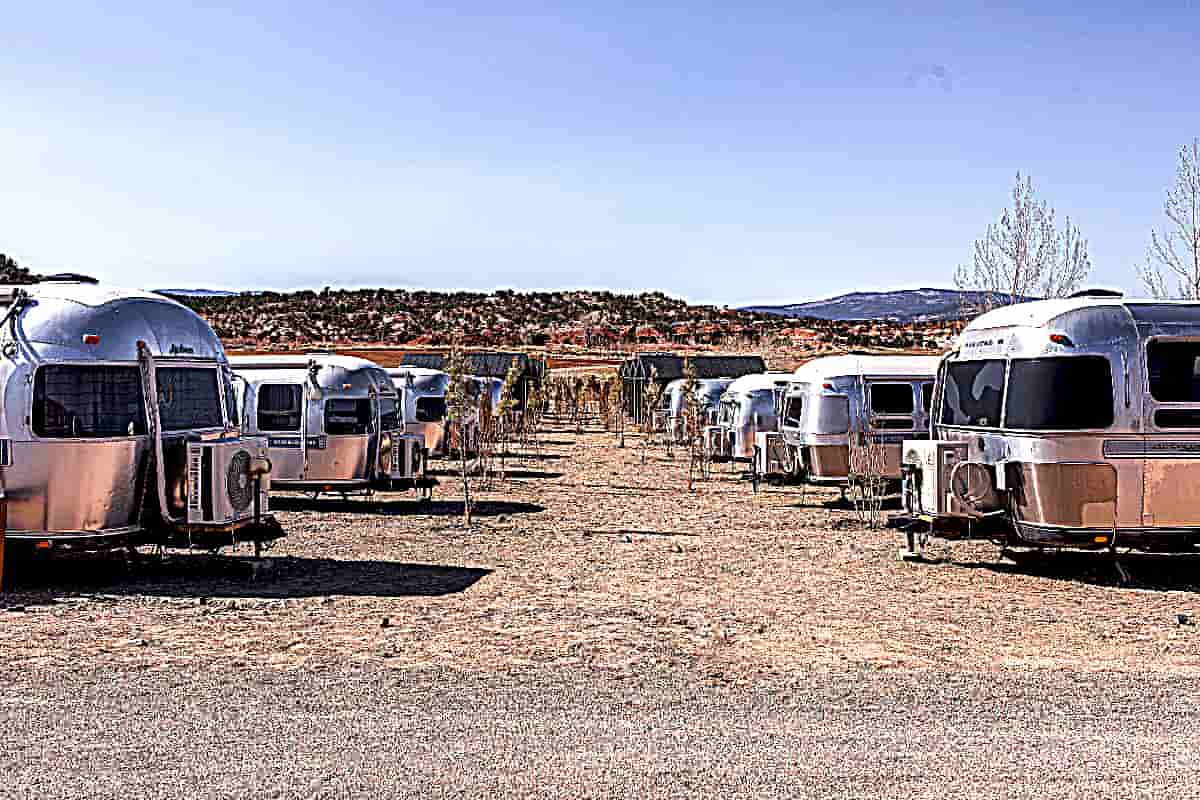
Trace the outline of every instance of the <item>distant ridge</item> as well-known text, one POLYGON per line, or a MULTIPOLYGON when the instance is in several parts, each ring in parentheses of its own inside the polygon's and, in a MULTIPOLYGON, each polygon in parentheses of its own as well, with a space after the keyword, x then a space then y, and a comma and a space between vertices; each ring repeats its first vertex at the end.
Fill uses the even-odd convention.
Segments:
POLYGON ((811 318, 834 321, 886 320, 900 322, 932 322, 956 319, 984 305, 986 292, 928 288, 917 289, 880 292, 855 292, 824 300, 782 305, 760 305, 744 307, 740 310, 800 318, 811 318))
POLYGON ((154 292, 161 294, 188 297, 233 297, 238 295, 238 292, 222 290, 198 289, 159 289, 154 292))

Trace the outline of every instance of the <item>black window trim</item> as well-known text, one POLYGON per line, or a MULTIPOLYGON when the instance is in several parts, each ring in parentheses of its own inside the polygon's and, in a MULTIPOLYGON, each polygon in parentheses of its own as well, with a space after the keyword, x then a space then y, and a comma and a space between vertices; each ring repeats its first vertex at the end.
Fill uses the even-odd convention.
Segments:
POLYGON ((1052 354, 1006 358, 1005 375, 1001 417, 1002 424, 999 430, 1006 432, 1033 435, 1067 435, 1090 434, 1112 431, 1119 423, 1117 410, 1118 390, 1116 383, 1112 384, 1112 421, 1108 426, 1100 428, 1041 428, 1035 429, 1007 427, 1009 388, 1011 376, 1011 366, 1014 361, 1041 361, 1059 359, 1086 358, 1099 359, 1105 361, 1109 369, 1110 381, 1115 381, 1116 375, 1109 354, 1096 352, 1066 354, 1058 353, 1052 354))
POLYGON ((1141 345, 1139 357, 1142 373, 1143 423, 1149 431, 1169 433, 1194 432, 1200 430, 1198 427, 1162 427, 1157 424, 1157 415, 1160 410, 1191 410, 1200 411, 1200 402, 1174 401, 1161 401, 1155 398, 1151 390, 1150 381, 1149 348, 1153 342, 1194 342, 1200 345, 1200 337, 1193 336, 1164 334, 1147 337, 1141 345))
POLYGON ((919 393, 916 381, 909 379, 887 377, 876 379, 868 378, 864 380, 866 391, 866 396, 864 400, 866 408, 866 420, 868 429, 881 431, 918 430, 918 413, 919 393), (874 389, 876 385, 908 386, 912 402, 912 411, 907 413, 894 413, 876 412, 873 407, 874 395, 874 389), (909 421, 907 429, 894 425, 883 424, 878 426, 874 424, 875 419, 885 423, 901 421, 909 421))
MULTIPOLYGON (((213 371, 216 375, 218 395, 218 404, 223 418, 222 425, 205 427, 165 430, 161 431, 163 437, 168 439, 183 436, 194 433, 206 433, 216 431, 226 431, 230 425, 236 427, 236 422, 232 418, 232 410, 226 408, 227 399, 222 382, 222 363, 215 360, 207 361, 199 361, 192 359, 178 359, 167 357, 154 357, 155 380, 157 384, 157 370, 162 369, 207 369, 213 371)), ((156 395, 155 400, 157 403, 157 385, 155 389, 156 395)), ((161 411, 159 415, 161 425, 161 411)))
POLYGON ((321 430, 324 435, 334 437, 349 437, 360 438, 366 436, 371 436, 378 432, 375 429, 376 425, 377 409, 373 397, 342 396, 325 397, 321 410, 321 430), (330 433, 328 428, 329 404, 338 401, 348 401, 358 403, 367 402, 368 414, 365 431, 361 433, 330 433))
POLYGON ((949 369, 956 363, 991 361, 1001 361, 1004 366, 1000 414, 1000 423, 1006 418, 1007 411, 1009 375, 1011 359, 1004 356, 963 359, 952 359, 945 362, 945 374, 940 376, 940 391, 936 388, 934 401, 938 414, 933 424, 937 428, 966 431, 997 431, 1004 430, 1000 425, 988 426, 959 425, 944 423, 940 420, 949 369))
MULTIPOLYGON (((34 405, 36 392, 35 388, 38 373, 46 367, 119 367, 132 368, 138 371, 139 381, 143 383, 140 366, 136 362, 120 361, 71 361, 48 361, 37 364, 30 376, 31 380, 27 385, 26 419, 29 423, 25 426, 32 440, 50 442, 82 442, 93 443, 138 441, 149 437, 149 420, 145 418, 146 432, 141 434, 117 436, 93 437, 49 437, 40 435, 36 432, 34 423, 35 415, 34 405)), ((147 413, 145 398, 145 386, 142 384, 143 406, 143 416, 147 413)))
POLYGON ((305 424, 305 416, 307 412, 305 396, 305 384, 296 380, 280 379, 273 379, 256 382, 254 391, 255 397, 253 422, 255 431, 259 433, 277 433, 281 434, 298 433, 304 430, 305 424), (260 389, 265 386, 284 386, 295 387, 300 390, 300 399, 299 408, 300 422, 299 426, 293 429, 276 429, 268 430, 261 427, 260 389))

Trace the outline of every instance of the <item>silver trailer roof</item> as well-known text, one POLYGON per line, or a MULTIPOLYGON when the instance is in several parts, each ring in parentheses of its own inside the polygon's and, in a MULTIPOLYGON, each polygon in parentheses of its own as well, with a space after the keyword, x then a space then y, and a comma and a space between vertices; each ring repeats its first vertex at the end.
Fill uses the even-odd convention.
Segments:
POLYGON ((982 315, 968 324, 956 342, 955 358, 962 360, 1008 357, 1032 357, 1083 352, 1115 352, 1131 342, 1157 335, 1200 336, 1200 303, 1188 301, 1127 300, 1119 298, 1082 297, 1054 300, 1035 301, 996 309, 982 315))
POLYGON ((372 386, 379 392, 386 394, 395 394, 395 387, 384 369, 372 361, 354 357, 321 353, 275 356, 234 356, 229 359, 230 365, 236 374, 251 382, 298 380, 305 381, 310 374, 310 365, 317 367, 313 376, 320 389, 354 396, 367 393, 372 386))
POLYGON ((398 367, 385 370, 396 386, 405 386, 407 380, 411 377, 412 382, 410 388, 418 392, 434 395, 444 395, 449 382, 449 374, 443 371, 429 368, 417 367, 398 367))
POLYGON ((782 372, 768 372, 743 376, 738 378, 728 385, 726 392, 730 394, 750 393, 757 391, 772 391, 779 387, 784 386, 792 380, 794 373, 782 372))
POLYGON ((892 377, 901 378, 935 376, 941 358, 937 356, 885 355, 841 355, 818 358, 804 364, 793 373, 792 381, 796 383, 819 383, 836 378, 853 377, 892 377))
MULTIPOLYGON (((208 323, 186 306, 164 296, 134 289, 98 285, 87 282, 52 281, 25 286, 0 286, 0 314, 7 312, 20 292, 28 296, 17 325, 18 334, 36 360, 59 361, 134 361, 138 358, 137 344, 144 341, 153 356, 225 360, 224 348, 208 323)), ((7 324, 3 336, 11 335, 7 324)))

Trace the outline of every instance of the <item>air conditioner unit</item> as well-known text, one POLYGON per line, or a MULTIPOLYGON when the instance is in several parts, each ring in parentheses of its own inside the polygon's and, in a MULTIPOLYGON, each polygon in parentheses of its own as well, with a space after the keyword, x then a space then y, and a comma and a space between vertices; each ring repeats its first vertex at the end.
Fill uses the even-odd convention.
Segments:
POLYGON ((783 437, 779 432, 756 432, 755 437, 755 472, 764 477, 771 477, 790 476, 793 471, 794 460, 793 455, 783 437))
POLYGON ((393 480, 414 479, 424 478, 425 473, 427 456, 422 435, 403 434, 393 434, 393 446, 391 452, 391 464, 389 477, 393 480))
POLYGON ((910 513, 936 516, 962 512, 960 504, 955 500, 951 491, 951 477, 957 464, 968 459, 967 443, 941 440, 905 440, 902 446, 904 492, 905 504, 910 513))
POLYGON ((262 474, 263 465, 269 465, 266 439, 257 437, 196 442, 187 443, 187 523, 193 525, 226 526, 253 519, 256 513, 265 514, 268 510, 268 499, 270 484, 269 474, 262 474))

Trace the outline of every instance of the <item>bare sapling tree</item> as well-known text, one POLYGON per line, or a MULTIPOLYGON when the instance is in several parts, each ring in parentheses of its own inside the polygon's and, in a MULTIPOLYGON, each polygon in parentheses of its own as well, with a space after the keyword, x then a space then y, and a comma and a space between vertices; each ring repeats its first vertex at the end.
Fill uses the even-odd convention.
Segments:
POLYGON ((609 378, 607 387, 608 401, 608 406, 610 414, 610 429, 616 433, 619 448, 625 448, 625 419, 626 415, 623 400, 623 382, 619 376, 614 375, 609 378))
POLYGON ((707 456, 704 444, 704 405, 699 391, 700 387, 694 360, 685 356, 684 365, 684 382, 682 387, 684 402, 681 416, 679 420, 684 442, 688 449, 689 466, 688 475, 688 490, 693 490, 696 476, 707 477, 707 456))
POLYGON ((649 378, 643 390, 641 399, 642 407, 642 439, 641 462, 644 466, 646 461, 647 451, 656 428, 658 407, 661 400, 663 389, 659 381, 657 368, 652 368, 649 378))
POLYGON ((517 409, 516 392, 519 382, 521 370, 519 360, 514 357, 505 375, 500 391, 496 412, 496 443, 500 468, 501 480, 507 480, 507 452, 511 439, 511 432, 515 426, 517 409))
POLYGON ((473 399, 468 391, 468 383, 471 379, 467 372, 466 357, 461 345, 461 340, 457 335, 452 341, 451 348, 446 360, 445 369, 448 375, 448 382, 446 392, 446 408, 447 436, 448 442, 457 445, 460 461, 464 498, 463 512, 465 526, 470 527, 472 520, 472 504, 470 490, 470 473, 467 462, 467 448, 468 430, 472 416, 477 410, 473 399))
MULTIPOLYGON (((854 495, 854 508, 864 526, 871 529, 882 527, 884 523, 883 505, 887 495, 888 481, 886 474, 886 449, 869 415, 868 414, 861 430, 852 430, 850 434, 849 463, 849 477, 852 489, 858 490, 854 495)), ((866 397, 865 384, 860 380, 860 397, 866 397)))
POLYGON ((1138 274, 1149 294, 1158 299, 1176 298, 1194 300, 1200 299, 1200 139, 1195 139, 1179 149, 1175 183, 1167 190, 1164 202, 1164 212, 1169 224, 1163 231, 1152 230, 1146 261, 1137 267, 1138 274), (1175 284, 1174 292, 1168 285, 1169 281, 1175 284))
POLYGON ((1078 289, 1091 269, 1087 243, 1068 216, 1061 227, 1056 224, 1054 209, 1037 199, 1031 180, 1018 172, 1012 196, 1012 207, 1004 209, 999 221, 988 226, 984 236, 975 242, 972 265, 960 265, 955 274, 956 288, 977 296, 979 300, 969 304, 986 309, 1017 303, 1029 297, 1055 298, 1067 296, 1078 289))
POLYGON ((540 440, 538 434, 545 412, 545 397, 541 382, 530 385, 526 394, 526 402, 519 410, 519 431, 522 453, 533 451, 537 457, 541 455, 540 440))

